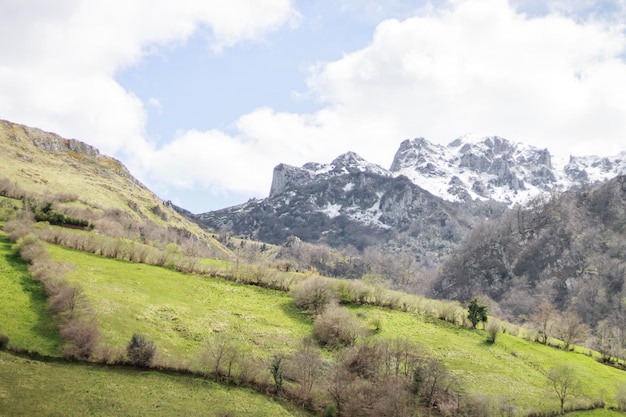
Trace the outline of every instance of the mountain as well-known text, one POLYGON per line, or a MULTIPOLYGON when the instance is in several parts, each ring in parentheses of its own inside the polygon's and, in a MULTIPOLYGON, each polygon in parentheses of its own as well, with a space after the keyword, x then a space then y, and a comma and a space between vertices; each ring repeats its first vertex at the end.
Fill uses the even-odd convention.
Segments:
POLYGON ((503 313, 511 319, 528 317, 544 302, 548 302, 563 310, 575 311, 589 326, 595 326, 602 320, 623 321, 626 314, 624 300, 626 289, 626 175, 620 175, 600 185, 576 191, 572 190, 547 198, 537 200, 525 208, 510 212, 500 218, 477 226, 461 243, 454 254, 443 263, 431 295, 465 301, 478 294, 486 295, 498 303, 503 313))
POLYGON ((0 195, 7 195, 6 188, 19 189, 18 197, 31 197, 38 201, 53 202, 56 209, 70 216, 85 218, 95 224, 101 233, 118 236, 129 237, 134 233, 141 234, 145 240, 158 239, 168 233, 202 239, 224 255, 228 251, 192 222, 177 212, 171 203, 162 200, 134 177, 120 161, 102 154, 95 148, 78 140, 64 138, 56 134, 6 121, 0 119, 0 195))
POLYGON ((310 162, 300 168, 282 163, 275 167, 269 197, 260 200, 254 199, 240 205, 211 212, 188 216, 204 227, 215 230, 227 228, 234 233, 277 244, 284 244, 291 235, 308 242, 322 243, 337 247, 351 245, 360 250, 372 246, 395 252, 410 252, 426 266, 436 266, 471 229, 472 225, 487 218, 499 217, 509 207, 526 202, 543 192, 549 192, 602 182, 626 171, 626 152, 612 158, 588 157, 570 157, 569 162, 553 157, 547 149, 540 149, 498 137, 477 137, 468 135, 455 140, 447 146, 432 143, 422 138, 402 141, 389 170, 371 163, 353 152, 343 154, 328 164, 310 162))
POLYGON ((542 149, 498 137, 482 137, 467 135, 454 140, 447 146, 433 144, 422 138, 402 141, 389 170, 395 175, 404 175, 423 188, 440 197, 450 201, 487 200, 492 199, 509 205, 522 204, 542 192, 560 191, 586 184, 594 184, 602 182, 626 172, 626 151, 614 157, 603 157, 591 156, 563 158, 555 157, 546 149, 542 149))

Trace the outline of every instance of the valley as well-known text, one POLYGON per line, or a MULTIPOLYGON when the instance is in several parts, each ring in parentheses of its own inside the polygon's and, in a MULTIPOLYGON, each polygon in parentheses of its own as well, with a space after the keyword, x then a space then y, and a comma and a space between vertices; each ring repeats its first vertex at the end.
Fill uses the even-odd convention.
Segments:
MULTIPOLYGON (((555 415, 561 406, 550 377, 557 371, 570 372, 577 386, 562 398, 571 415, 614 416, 626 407, 626 380, 622 326, 624 212, 623 175, 558 193, 555 197, 510 209, 510 201, 453 198, 445 199, 418 185, 413 177, 392 174, 349 153, 328 166, 278 167, 269 199, 197 216, 160 200, 124 170, 95 151, 38 130, 3 122, 0 140, 3 168, 0 172, 0 262, 2 297, 0 332, 7 340, 0 355, 0 414, 13 415, 111 415, 157 415, 274 416, 555 415), (587 332, 565 343, 561 333, 539 328, 536 313, 545 295, 562 314, 579 312, 587 332), (143 363, 131 358, 129 341, 141 334, 155 349, 143 363), (64 165, 78 156, 88 168, 61 187, 64 165), (490 312, 487 321, 471 326, 467 305, 473 298, 490 312), (550 242, 559 235, 563 242, 540 267, 530 261, 550 242), (564 286, 535 283, 534 288, 519 281, 520 277, 561 279, 564 286), (597 308, 584 315, 582 300, 591 300, 597 308), (582 258, 574 253, 574 247, 582 247, 582 258), (596 298, 582 297, 596 289, 596 298), (586 228, 593 219, 595 231, 586 228)), ((519 172, 533 171, 518 158, 509 168, 519 184, 533 183, 519 172)), ((492 138, 467 149, 490 145, 494 155, 503 155, 510 144, 492 138)), ((426 147, 424 140, 402 143, 404 157, 411 146, 426 147)), ((617 157, 602 174, 610 176, 619 170, 617 157)), ((536 152, 538 161, 549 167, 546 152, 536 152)), ((527 151, 509 153, 532 160, 527 151)))

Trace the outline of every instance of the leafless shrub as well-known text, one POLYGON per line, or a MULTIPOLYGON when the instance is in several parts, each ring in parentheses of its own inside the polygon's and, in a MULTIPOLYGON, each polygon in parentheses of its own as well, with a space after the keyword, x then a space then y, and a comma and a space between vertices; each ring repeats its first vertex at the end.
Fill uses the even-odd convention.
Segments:
POLYGON ((324 361, 321 355, 319 348, 315 347, 309 339, 305 339, 300 349, 294 354, 288 358, 285 368, 285 374, 288 379, 296 381, 298 384, 297 396, 302 404, 308 404, 311 400, 311 393, 318 379, 323 374, 324 368, 324 361))
POLYGON ((621 411, 626 411, 626 382, 619 384, 616 391, 617 391, 615 398, 616 403, 617 401, 618 406, 621 411))
POLYGON ((76 314, 78 310, 82 307, 84 308, 84 295, 81 287, 77 285, 70 285, 60 280, 52 294, 49 293, 48 306, 49 310, 54 314, 65 313, 71 318, 76 314))
POLYGON ((360 322, 344 307, 334 306, 329 306, 321 315, 316 318, 313 328, 313 335, 320 343, 327 346, 332 349, 343 346, 352 346, 364 332, 364 329, 360 322))
POLYGON ((99 347, 94 354, 94 355, 98 361, 108 364, 115 364, 123 362, 124 353, 119 347, 115 347, 108 344, 106 344, 99 347))
POLYGON ((27 235, 33 231, 33 227, 34 223, 33 219, 29 216, 24 216, 21 218, 7 221, 2 229, 9 234, 9 238, 13 243, 17 242, 21 238, 27 235))
POLYGON ((442 302, 439 307, 438 317, 442 320, 455 324, 457 323, 457 320, 461 315, 460 305, 456 302, 442 302))
POLYGON ((45 258, 47 255, 44 247, 40 240, 33 234, 29 233, 18 240, 17 245, 21 258, 27 262, 32 264, 35 260, 45 258))
POLYGON ((319 315, 331 303, 337 300, 330 282, 320 277, 311 277, 297 284, 292 291, 294 305, 307 310, 314 315, 319 315))
POLYGON ((226 335, 219 333, 207 340, 201 359, 203 368, 210 369, 216 381, 218 381, 224 378, 229 379, 232 377, 233 369, 239 356, 239 350, 233 340, 226 335))
POLYGON ((359 280, 338 280, 335 284, 335 291, 338 295, 340 300, 342 303, 361 304, 365 304, 370 301, 372 294, 372 290, 371 286, 359 280))
POLYGON ((502 328, 501 322, 499 320, 492 318, 488 323, 486 327, 487 337, 487 341, 491 343, 495 343, 496 339, 502 328))
POLYGON ((0 195, 11 198, 18 199, 23 198, 27 193, 16 184, 18 183, 12 182, 9 178, 3 177, 5 178, 0 178, 0 195))
POLYGON ((90 358, 94 351, 100 335, 96 325, 92 322, 88 322, 75 318, 70 320, 61 327, 60 333, 64 340, 66 340, 65 351, 69 356, 81 359, 86 359, 90 358))

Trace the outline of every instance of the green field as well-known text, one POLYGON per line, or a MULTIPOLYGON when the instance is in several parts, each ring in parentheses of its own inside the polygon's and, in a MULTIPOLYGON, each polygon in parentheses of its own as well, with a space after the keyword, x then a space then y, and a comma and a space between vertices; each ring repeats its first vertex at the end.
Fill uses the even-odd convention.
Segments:
POLYGON ((377 315, 381 320, 381 336, 406 336, 419 345, 428 353, 440 358, 461 381, 467 393, 484 394, 495 397, 509 397, 515 405, 524 410, 551 410, 558 409, 558 402, 553 392, 546 385, 548 369, 558 365, 567 364, 574 368, 581 382, 581 389, 577 396, 581 402, 603 398, 608 403, 613 405, 617 385, 626 380, 626 372, 604 365, 585 355, 568 352, 527 341, 521 338, 507 334, 499 334, 495 344, 487 343, 483 331, 472 330, 449 324, 441 320, 394 311, 375 309, 371 307, 359 307, 361 311, 365 310, 377 315))
MULTIPOLYGON (((163 268, 112 260, 55 246, 48 246, 55 260, 73 264, 74 268, 68 275, 70 279, 81 283, 89 297, 106 341, 123 347, 133 332, 142 333, 155 341, 161 354, 166 357, 192 359, 202 347, 204 339, 217 332, 233 337, 247 350, 266 358, 275 353, 294 351, 301 339, 311 332, 311 322, 292 306, 290 297, 285 293, 172 271, 163 268)), ((424 352, 440 358, 462 382, 466 393, 478 393, 496 397, 505 396, 522 410, 548 410, 558 408, 557 398, 546 388, 546 374, 551 367, 567 363, 576 369, 582 379, 581 402, 603 397, 611 404, 618 384, 626 379, 626 373, 599 363, 586 355, 569 353, 506 334, 501 334, 495 344, 488 344, 483 333, 456 326, 430 317, 372 307, 351 307, 365 322, 374 315, 381 319, 381 336, 405 336, 423 348, 424 352)))
POLYGON ((291 407, 287 409, 270 398, 249 390, 232 388, 195 377, 173 376, 155 372, 115 369, 86 364, 64 364, 36 362, 0 352, 0 416, 142 416, 219 416, 229 412, 238 417, 249 416, 283 417, 304 415, 291 407))
MULTIPOLYGON (((176 272, 168 269, 106 258, 53 245, 46 245, 54 261, 69 263, 68 280, 81 284, 102 336, 101 344, 122 353, 132 333, 141 333, 157 344, 157 360, 161 363, 194 367, 207 339, 220 335, 236 341, 242 355, 266 359, 278 353, 288 354, 297 349, 302 339, 312 333, 311 319, 293 307, 289 294, 219 279, 176 272)), ((470 330, 432 317, 368 306, 350 306, 351 311, 367 324, 374 317, 380 324, 379 337, 406 337, 415 343, 424 354, 438 357, 458 379, 465 395, 480 394, 495 399, 505 399, 521 413, 559 409, 557 398, 547 387, 546 376, 549 368, 566 363, 575 369, 582 383, 575 400, 568 400, 566 405, 584 404, 602 398, 612 406, 617 384, 626 381, 626 373, 601 364, 584 354, 567 352, 527 341, 515 335, 500 334, 495 344, 488 344, 483 331, 470 330)), ((45 297, 40 286, 29 277, 23 264, 16 256, 5 236, 0 236, 0 263, 3 269, 3 297, 9 301, 0 306, 4 330, 16 346, 36 349, 45 353, 58 354, 60 342, 45 308, 45 297)), ((45 387, 46 373, 68 373, 67 378, 94 378, 83 382, 84 397, 79 404, 91 404, 96 413, 103 415, 126 403, 123 398, 108 405, 105 400, 109 395, 116 396, 115 389, 128 391, 141 381, 150 381, 145 384, 146 396, 157 395, 160 384, 186 386, 190 391, 180 395, 191 398, 189 403, 206 401, 205 380, 192 379, 186 382, 184 377, 169 377, 156 373, 139 373, 88 366, 37 363, 4 355, 3 368, 9 363, 21 363, 25 369, 31 369, 29 379, 34 387, 45 387), (93 384, 100 384, 114 390, 101 395, 93 384), (98 378, 116 380, 117 373, 126 382, 100 383, 98 378)), ((0 395, 3 400, 25 396, 41 396, 44 388, 16 392, 10 384, 0 395)), ((160 403, 148 396, 141 407, 160 403)), ((54 388, 53 396, 63 397, 61 388, 54 388)), ((210 392, 228 389, 211 385, 210 392)), ((167 396, 161 403, 178 403, 167 396)), ((612 415, 595 412, 589 416, 612 415)), ((177 408, 170 408, 170 413, 178 414, 177 408)), ((211 406, 203 410, 219 410, 211 406)), ((32 401, 26 397, 19 401, 32 401)))
POLYGON ((0 232, 0 301, 0 330, 9 336, 11 344, 30 350, 36 350, 43 354, 58 355, 62 342, 46 308, 46 295, 42 286, 29 275, 26 264, 22 261, 12 248, 12 244, 5 233, 0 232))
POLYGON ((206 339, 219 333, 237 341, 243 351, 254 351, 255 355, 267 358, 274 354, 292 352, 304 337, 311 334, 311 321, 292 305, 290 296, 285 293, 223 280, 176 272, 165 268, 110 259, 53 245, 47 245, 55 261, 71 264, 73 268, 65 274, 70 281, 80 283, 88 298, 88 303, 97 318, 97 324, 104 337, 104 343, 123 348, 134 333, 140 333, 156 343, 160 359, 175 359, 192 360, 198 355, 206 339))

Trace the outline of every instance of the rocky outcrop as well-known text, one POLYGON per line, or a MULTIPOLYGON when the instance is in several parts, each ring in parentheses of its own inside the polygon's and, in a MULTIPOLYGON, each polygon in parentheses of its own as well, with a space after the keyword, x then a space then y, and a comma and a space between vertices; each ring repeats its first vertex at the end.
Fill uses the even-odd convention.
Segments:
POLYGON ((54 133, 46 132, 39 129, 18 125, 4 120, 0 120, 0 128, 12 131, 10 138, 15 141, 19 142, 24 141, 29 141, 37 147, 43 150, 51 152, 73 152, 92 157, 96 157, 100 156, 98 149, 77 140, 71 139, 66 139, 54 133))
POLYGON ((311 170, 296 167, 285 164, 280 164, 274 168, 272 182, 269 197, 272 198, 284 192, 289 189, 298 188, 310 182, 313 176, 311 170))

